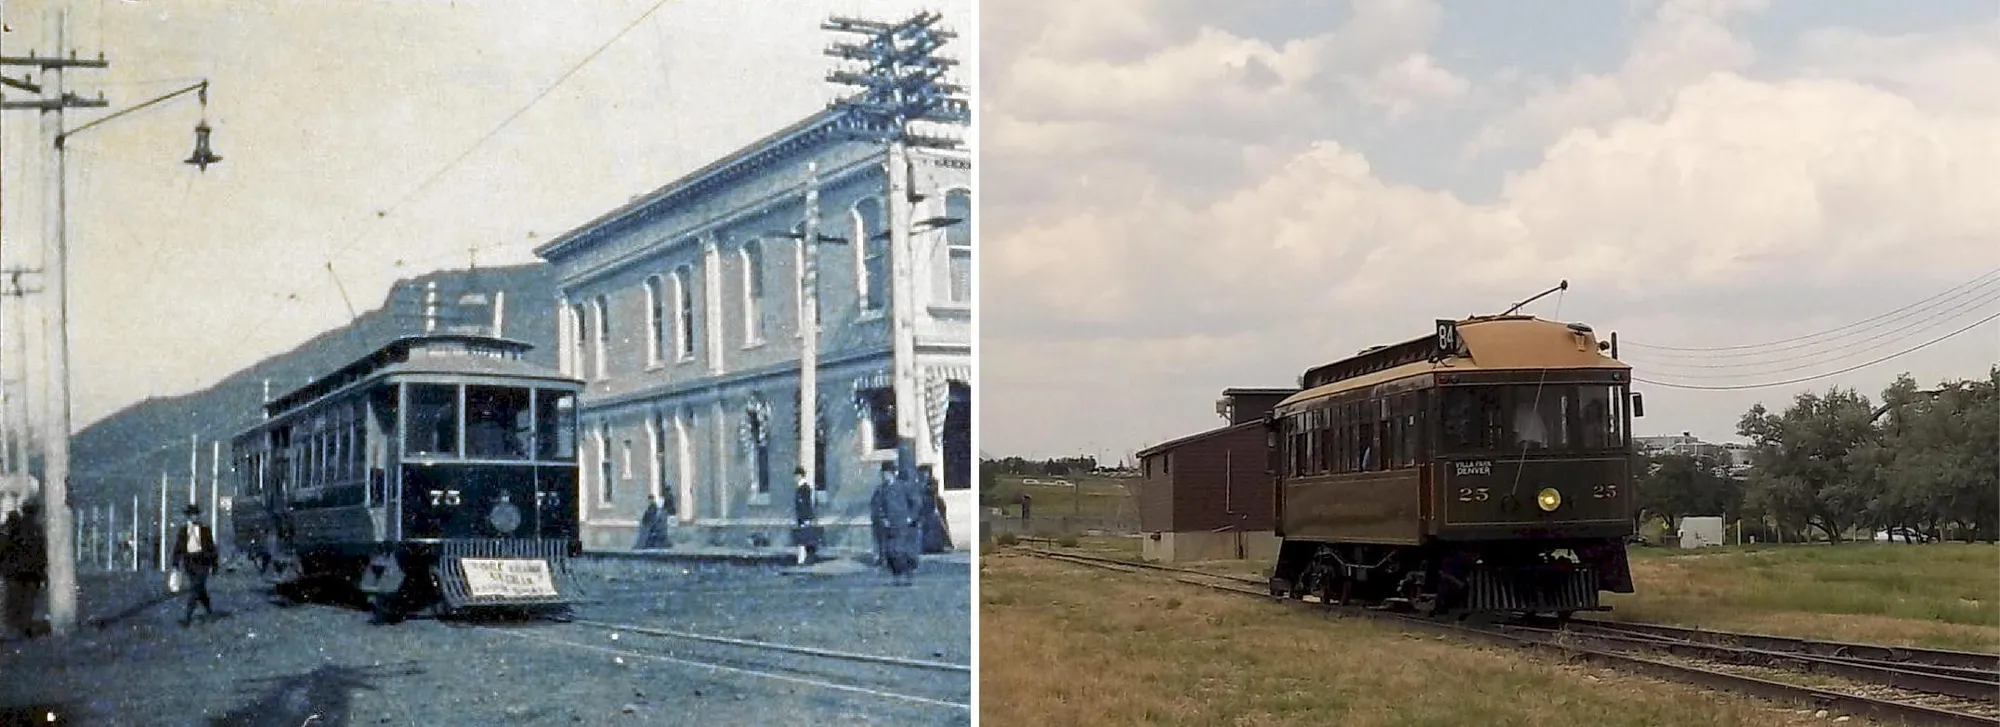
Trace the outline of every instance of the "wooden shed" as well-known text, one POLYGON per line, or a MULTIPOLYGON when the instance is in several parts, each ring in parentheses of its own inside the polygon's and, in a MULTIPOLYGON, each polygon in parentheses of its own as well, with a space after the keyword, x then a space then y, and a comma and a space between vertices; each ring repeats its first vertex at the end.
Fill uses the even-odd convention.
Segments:
POLYGON ((1183 561, 1239 558, 1266 559, 1275 557, 1277 542, 1273 534, 1275 472, 1271 468, 1268 431, 1263 421, 1273 405, 1296 390, 1286 389, 1228 389, 1217 408, 1231 423, 1219 428, 1168 441, 1137 452, 1142 480, 1139 489, 1140 526, 1144 534, 1141 557, 1155 561, 1183 561))

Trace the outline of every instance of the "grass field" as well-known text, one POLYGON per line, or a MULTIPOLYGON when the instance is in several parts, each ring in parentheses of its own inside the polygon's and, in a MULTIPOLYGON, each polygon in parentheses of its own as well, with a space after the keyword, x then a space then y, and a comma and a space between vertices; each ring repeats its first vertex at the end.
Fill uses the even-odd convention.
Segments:
POLYGON ((1710 548, 1694 551, 1658 548, 1631 548, 1637 594, 1607 594, 1613 618, 1835 639, 2000 652, 2000 545, 1948 543, 1926 545, 1850 543, 1839 545, 1775 545, 1710 548))
POLYGON ((1019 495, 1026 494, 1032 498, 1032 516, 1039 518, 1076 517, 1097 520, 1128 520, 1133 528, 1137 528, 1137 512, 1133 491, 1127 487, 1136 484, 1136 479, 1087 476, 1065 477, 1027 477, 1003 475, 997 478, 993 494, 982 493, 982 501, 997 503, 1006 517, 1019 517, 1019 495), (1045 483, 1061 479, 1074 486, 1023 483, 1026 478, 1045 483))
POLYGON ((1828 724, 1828 720, 1799 711, 1591 667, 1564 665, 1509 650, 1403 633, 1388 626, 1356 619, 1332 619, 1313 611, 1146 578, 1009 555, 1003 550, 981 559, 981 720, 986 725, 1255 725, 1460 726, 1781 725, 1828 724))

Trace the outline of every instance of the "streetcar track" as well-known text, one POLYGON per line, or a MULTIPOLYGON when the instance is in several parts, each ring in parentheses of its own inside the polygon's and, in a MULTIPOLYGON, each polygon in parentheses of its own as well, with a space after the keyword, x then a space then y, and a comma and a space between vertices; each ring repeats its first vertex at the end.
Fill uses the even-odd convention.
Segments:
MULTIPOLYGON (((1321 603, 1310 596, 1321 608, 1390 622, 1407 627, 1448 633, 1483 641, 1544 652, 1561 657, 1578 657, 1659 678, 1743 693, 1774 700, 1830 707, 1878 718, 1941 725, 2000 725, 2000 719, 1962 711, 1961 705, 1932 706, 1936 695, 1920 693, 1916 700, 1899 694, 1885 697, 1816 688, 1688 663, 1648 658, 1622 651, 1576 644, 1577 637, 1592 638, 1582 631, 1548 630, 1544 635, 1529 635, 1519 626, 1472 626, 1386 611, 1321 603)), ((1251 588, 1252 578, 1036 548, 1019 548, 1015 551, 1041 558, 1136 574, 1160 573, 1170 580, 1221 591, 1271 598, 1267 588, 1251 588), (1202 582, 1201 577, 1233 584, 1202 582)), ((1854 674, 1884 674, 1883 668, 1913 675, 1918 671, 1898 664, 1875 666, 1877 660, 1772 651, 1779 656, 1822 659, 1854 674)), ((1658 636, 1649 639, 1626 636, 1625 641, 1647 648, 1671 648, 1678 644, 1716 648, 1743 654, 1758 651, 1741 646, 1696 643, 1692 640, 1658 636)), ((1893 654, 1898 647, 1823 642, 1787 637, 1772 637, 1771 644, 1790 643, 1803 650, 1831 644, 1848 647, 1873 647, 1893 654)), ((1870 680, 1863 685, 1917 692, 1894 684, 1883 684, 1870 680)), ((1902 649, 1903 655, 1936 650, 1902 649)), ((1582 624, 1620 623, 1589 619, 1582 624)), ((1972 689, 1960 683, 1953 689, 1972 689)), ((1680 627, 1662 627, 1664 633, 1680 627)))
POLYGON ((520 632, 489 629, 493 632, 524 639, 627 658, 664 662, 716 672, 723 672, 878 698, 970 711, 971 705, 967 703, 903 693, 816 678, 786 674, 771 671, 665 654, 653 653, 586 643, 530 632, 520 632))

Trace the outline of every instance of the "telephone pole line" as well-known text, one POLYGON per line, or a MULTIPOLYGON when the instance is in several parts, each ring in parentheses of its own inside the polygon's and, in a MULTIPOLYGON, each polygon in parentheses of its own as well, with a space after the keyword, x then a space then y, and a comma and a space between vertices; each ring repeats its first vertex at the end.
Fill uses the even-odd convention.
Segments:
MULTIPOLYGON (((860 134, 883 144, 886 175, 890 277, 884 287, 889 292, 894 399, 900 470, 913 473, 920 463, 935 461, 938 449, 927 420, 918 417, 932 408, 922 401, 915 355, 914 254, 910 236, 920 228, 933 229, 954 223, 943 216, 915 223, 913 208, 927 197, 913 185, 908 148, 956 149, 962 145, 958 139, 922 133, 912 128, 911 123, 965 124, 970 122, 970 108, 961 85, 945 82, 945 73, 958 62, 936 53, 955 33, 933 27, 943 18, 935 12, 922 12, 896 23, 833 16, 821 26, 823 30, 860 35, 862 40, 829 45, 824 54, 859 65, 830 72, 826 80, 858 88, 858 92, 833 104, 862 120, 860 134)), ((854 244, 866 246, 874 240, 855 240, 854 244)))
POLYGON ((39 112, 43 139, 49 159, 45 171, 51 178, 44 180, 45 211, 44 270, 46 341, 48 356, 48 414, 44 423, 43 498, 48 548, 48 611, 52 634, 63 637, 73 632, 77 624, 76 546, 74 515, 68 494, 70 405, 68 390, 68 360, 65 226, 63 112, 71 108, 100 108, 109 105, 103 98, 84 99, 66 89, 66 68, 105 69, 108 65, 101 55, 96 60, 82 59, 66 47, 67 11, 59 8, 46 14, 49 56, 32 51, 25 57, 0 56, 0 66, 23 66, 41 69, 35 83, 0 76, 0 85, 39 94, 39 99, 20 101, 0 100, 0 110, 33 110, 39 112))

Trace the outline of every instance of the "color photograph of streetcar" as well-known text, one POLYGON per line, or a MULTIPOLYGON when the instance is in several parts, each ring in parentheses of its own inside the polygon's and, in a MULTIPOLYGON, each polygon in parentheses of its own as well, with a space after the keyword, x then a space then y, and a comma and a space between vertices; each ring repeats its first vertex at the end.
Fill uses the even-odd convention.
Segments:
POLYGON ((1367 349, 1352 357, 1308 370, 1301 378, 1302 391, 1280 402, 1270 416, 1276 472, 1275 533, 1281 541, 1270 585, 1273 595, 1400 606, 1426 613, 1551 613, 1565 617, 1580 610, 1600 610, 1599 591, 1633 592, 1625 546, 1634 531, 1630 418, 1644 415, 1641 396, 1629 390, 1630 370, 1587 325, 1505 314, 1437 321, 1434 336, 1367 349))
POLYGON ((267 418, 234 439, 232 449, 242 503, 233 510, 237 547, 283 592, 310 584, 347 585, 366 593, 379 621, 395 621, 425 608, 447 613, 494 607, 534 609, 561 608, 571 599, 568 559, 580 549, 577 531, 576 396, 583 383, 522 359, 529 343, 465 333, 400 337, 363 358, 264 405, 267 418))

